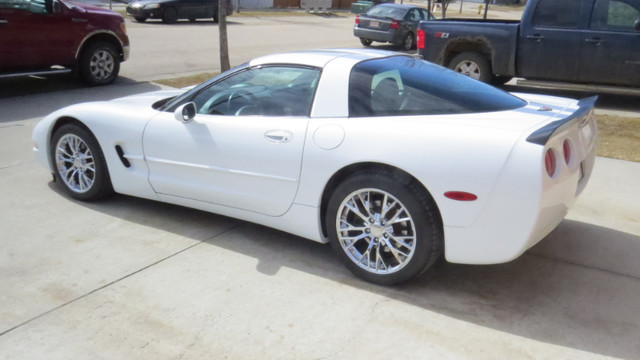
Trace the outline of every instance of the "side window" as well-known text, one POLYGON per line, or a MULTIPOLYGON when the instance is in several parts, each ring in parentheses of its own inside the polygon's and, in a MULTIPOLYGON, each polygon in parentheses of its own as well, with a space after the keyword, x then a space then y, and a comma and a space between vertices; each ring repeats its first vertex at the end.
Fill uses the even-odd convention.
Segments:
POLYGON ((199 114, 236 116, 245 115, 280 116, 309 116, 312 103, 320 73, 318 69, 303 67, 294 67, 274 66, 272 67, 263 67, 251 68, 222 80, 199 92, 192 100, 196 104, 199 114))
POLYGON ((468 77, 420 60, 405 56, 395 56, 386 58, 367 60, 356 65, 352 70, 349 81, 349 117, 366 117, 412 115, 461 114, 465 113, 495 111, 518 108, 524 106, 526 102, 509 94, 485 84, 475 81, 468 77))
POLYGON ((40 14, 45 14, 49 12, 46 10, 45 1, 43 0, 0 0, 0 8, 4 8, 25 10, 33 13, 40 14))
POLYGON ((416 22, 421 20, 420 14, 419 13, 417 9, 413 9, 409 11, 408 16, 408 20, 410 21, 414 21, 416 22))
POLYGON ((579 15, 581 0, 540 0, 535 10, 533 17, 534 26, 542 27, 565 28, 578 28, 579 15))
POLYGON ((613 30, 634 31, 634 24, 636 20, 640 18, 640 3, 635 3, 630 1, 618 0, 597 0, 594 8, 590 26, 593 29, 613 30))

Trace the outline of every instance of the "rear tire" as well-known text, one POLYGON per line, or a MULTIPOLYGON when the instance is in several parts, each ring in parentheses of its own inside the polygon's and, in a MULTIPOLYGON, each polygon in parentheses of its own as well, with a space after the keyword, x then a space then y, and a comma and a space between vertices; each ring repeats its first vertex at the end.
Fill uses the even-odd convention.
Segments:
POLYGON ((483 55, 476 52, 463 52, 454 57, 448 65, 449 68, 455 71, 488 84, 493 78, 490 61, 483 55))
POLYGON ((355 174, 343 181, 332 194, 327 207, 326 222, 331 246, 336 254, 349 270, 365 280, 376 284, 391 285, 407 281, 420 275, 430 267, 441 255, 443 247, 443 234, 441 217, 433 198, 422 188, 406 177, 382 170, 367 170, 355 174))
POLYGON ((408 50, 414 49, 413 48, 415 44, 415 37, 412 32, 408 32, 403 39, 402 43, 400 45, 401 49, 405 51, 410 51, 408 50))
POLYGON ((366 47, 370 47, 372 43, 372 40, 361 38, 360 37, 360 41, 362 45, 366 47))

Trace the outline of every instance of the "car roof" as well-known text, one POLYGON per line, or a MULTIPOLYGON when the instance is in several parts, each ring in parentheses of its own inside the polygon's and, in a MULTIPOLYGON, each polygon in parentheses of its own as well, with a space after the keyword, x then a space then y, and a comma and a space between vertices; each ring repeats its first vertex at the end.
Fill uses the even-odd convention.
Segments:
POLYGON ((252 60, 248 65, 255 66, 271 64, 293 64, 323 68, 330 62, 336 59, 341 58, 351 59, 355 62, 376 58, 392 56, 403 55, 399 53, 385 50, 367 49, 360 49, 355 48, 351 49, 327 49, 300 51, 283 53, 263 56, 252 60))

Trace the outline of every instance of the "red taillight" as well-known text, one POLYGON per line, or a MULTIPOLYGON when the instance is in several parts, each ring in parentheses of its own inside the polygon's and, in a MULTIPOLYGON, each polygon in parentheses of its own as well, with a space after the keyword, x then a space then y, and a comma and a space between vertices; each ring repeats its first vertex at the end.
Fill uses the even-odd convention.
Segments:
POLYGON ((565 162, 568 165, 570 163, 571 157, 571 146, 570 142, 566 139, 565 140, 563 143, 563 154, 565 162))
POLYGON ((399 28, 399 24, 397 20, 392 20, 390 27, 390 29, 397 29, 399 28))
POLYGON ((417 32, 417 44, 416 44, 418 49, 424 49, 425 47, 426 40, 424 31, 422 29, 418 29, 417 32))
POLYGON ((548 149, 545 155, 545 167, 548 174, 552 178, 556 171, 556 157, 554 152, 552 149, 548 149))
POLYGON ((355 19, 355 23, 356 25, 359 24, 359 15, 360 14, 356 15, 355 19))

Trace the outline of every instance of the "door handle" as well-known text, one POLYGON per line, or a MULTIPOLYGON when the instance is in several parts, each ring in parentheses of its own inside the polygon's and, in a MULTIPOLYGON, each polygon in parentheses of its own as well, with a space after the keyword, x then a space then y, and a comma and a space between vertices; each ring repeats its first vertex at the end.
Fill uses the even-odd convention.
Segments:
POLYGON ((4 19, 0 19, 0 24, 8 24, 8 20, 4 19))
POLYGON ((589 38, 584 40, 586 41, 584 42, 591 44, 600 45, 603 41, 601 39, 597 38, 589 38))
POLYGON ((285 143, 289 142, 293 138, 293 134, 289 131, 285 130, 270 130, 272 131, 267 131, 264 136, 268 141, 276 143, 285 143))
POLYGON ((538 42, 539 42, 544 39, 544 36, 537 34, 533 34, 535 35, 528 35, 525 37, 529 40, 532 40, 538 42))

